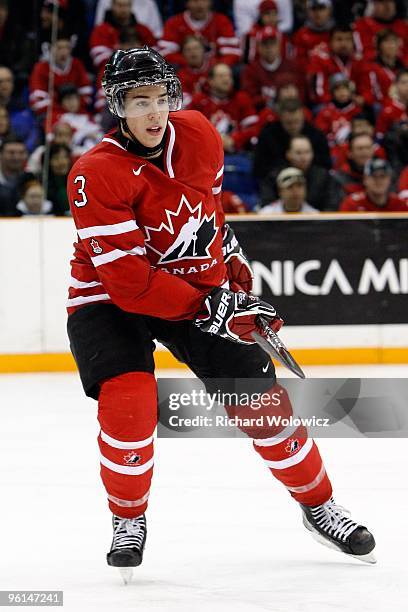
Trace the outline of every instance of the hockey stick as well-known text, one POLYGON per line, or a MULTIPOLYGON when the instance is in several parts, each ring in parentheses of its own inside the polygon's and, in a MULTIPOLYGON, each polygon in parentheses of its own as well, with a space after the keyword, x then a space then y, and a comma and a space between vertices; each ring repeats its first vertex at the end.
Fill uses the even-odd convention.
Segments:
POLYGON ((260 316, 259 315, 258 321, 264 336, 263 336, 256 332, 252 332, 252 337, 263 350, 273 359, 275 359, 297 376, 305 380, 305 374, 301 368, 274 331, 270 327, 266 319, 260 316))

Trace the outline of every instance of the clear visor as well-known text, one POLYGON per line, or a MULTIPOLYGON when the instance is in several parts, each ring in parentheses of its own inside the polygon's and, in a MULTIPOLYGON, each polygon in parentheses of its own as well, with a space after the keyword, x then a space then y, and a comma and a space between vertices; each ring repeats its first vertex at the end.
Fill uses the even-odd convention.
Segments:
POLYGON ((167 112, 179 109, 180 105, 178 98, 172 90, 173 88, 168 86, 168 83, 164 82, 163 84, 147 85, 125 89, 119 92, 116 98, 116 107, 117 115, 122 118, 132 118, 152 114, 157 114, 163 112, 167 112))

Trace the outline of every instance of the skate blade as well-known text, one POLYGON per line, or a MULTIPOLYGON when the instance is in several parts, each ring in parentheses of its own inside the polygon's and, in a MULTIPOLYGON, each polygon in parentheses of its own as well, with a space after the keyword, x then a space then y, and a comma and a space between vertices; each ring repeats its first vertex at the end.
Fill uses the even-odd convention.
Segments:
POLYGON ((314 528, 307 520, 307 519, 303 514, 303 522, 306 528, 310 531, 313 538, 319 543, 326 547, 341 553, 348 557, 352 557, 362 562, 369 564, 376 564, 377 562, 373 552, 363 555, 355 555, 348 553, 346 553, 339 548, 333 543, 327 540, 317 531, 314 528))
POLYGON ((124 584, 127 585, 131 582, 133 575, 133 569, 130 567, 122 567, 124 568, 119 568, 119 571, 123 580, 124 584))

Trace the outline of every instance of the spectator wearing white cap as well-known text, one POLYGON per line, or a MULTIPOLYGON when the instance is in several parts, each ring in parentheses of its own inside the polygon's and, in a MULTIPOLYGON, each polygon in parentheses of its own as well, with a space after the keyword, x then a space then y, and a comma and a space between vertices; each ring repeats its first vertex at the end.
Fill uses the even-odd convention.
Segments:
POLYGON ((276 180, 279 196, 278 200, 262 208, 260 213, 277 213, 281 214, 288 213, 318 213, 319 211, 306 202, 306 181, 303 172, 297 168, 293 167, 288 167, 281 171, 278 175, 276 180))

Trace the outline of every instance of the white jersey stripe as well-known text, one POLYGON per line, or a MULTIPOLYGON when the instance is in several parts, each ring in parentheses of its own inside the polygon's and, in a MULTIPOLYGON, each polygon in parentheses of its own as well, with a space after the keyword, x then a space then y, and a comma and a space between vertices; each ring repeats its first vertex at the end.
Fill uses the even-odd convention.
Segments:
POLYGON ((80 281, 75 278, 71 276, 70 279, 70 287, 78 289, 87 289, 102 285, 102 283, 97 281, 87 282, 80 281))
POLYGON ((95 257, 91 257, 91 260, 95 267, 97 267, 114 261, 120 258, 124 257, 128 255, 145 255, 147 250, 143 247, 138 246, 128 251, 124 251, 117 249, 115 249, 107 253, 102 254, 95 257))
POLYGON ((254 441, 255 445, 263 447, 267 447, 279 444, 288 438, 298 429, 299 425, 290 425, 285 428, 275 436, 269 438, 261 439, 255 439, 254 441))
POLYGON ((153 467, 154 463, 153 457, 144 464, 135 466, 124 466, 113 462, 108 459, 101 454, 100 457, 100 463, 104 466, 113 471, 117 473, 129 475, 136 476, 140 475, 146 472, 153 467))
POLYGON ((104 137, 102 140, 102 142, 108 142, 115 145, 116 146, 120 148, 125 151, 127 150, 119 143, 115 140, 107 137, 104 137))
POLYGON ((122 449, 128 449, 130 450, 135 449, 142 448, 147 446, 153 442, 153 435, 143 440, 139 441, 122 441, 115 439, 111 437, 102 430, 101 429, 100 434, 102 440, 112 447, 122 449))
POLYGON ((313 438, 308 438, 303 447, 294 455, 283 460, 275 461, 266 460, 265 463, 269 468, 278 469, 284 469, 298 464, 305 459, 305 458, 311 450, 313 446, 313 438))
POLYGON ((66 305, 69 307, 76 306, 92 302, 105 300, 109 300, 111 299, 109 295, 110 294, 104 293, 106 294, 100 294, 89 296, 79 296, 75 298, 69 299, 67 301, 66 305))
POLYGON ((167 151, 166 159, 166 163, 168 172, 170 178, 174 178, 174 173, 171 161, 175 140, 175 131, 174 127, 170 121, 169 120, 168 124, 170 128, 170 136, 169 143, 167 151))
POLYGON ((149 497, 149 492, 147 492, 144 496, 136 500, 126 500, 118 498, 112 495, 107 495, 108 499, 117 505, 121 507, 137 507, 144 504, 148 499, 149 497))
POLYGON ((139 229, 137 224, 135 220, 130 220, 110 225, 92 226, 77 230, 78 235, 82 239, 84 239, 96 236, 104 236, 117 235, 133 231, 139 229))
POLYGON ((303 486, 291 487, 285 487, 290 491, 294 493, 305 493, 313 489, 319 485, 322 481, 326 473, 323 463, 316 478, 308 484, 303 486))
POLYGON ((215 179, 214 183, 215 182, 223 175, 224 171, 224 164, 218 172, 215 178, 215 179))

